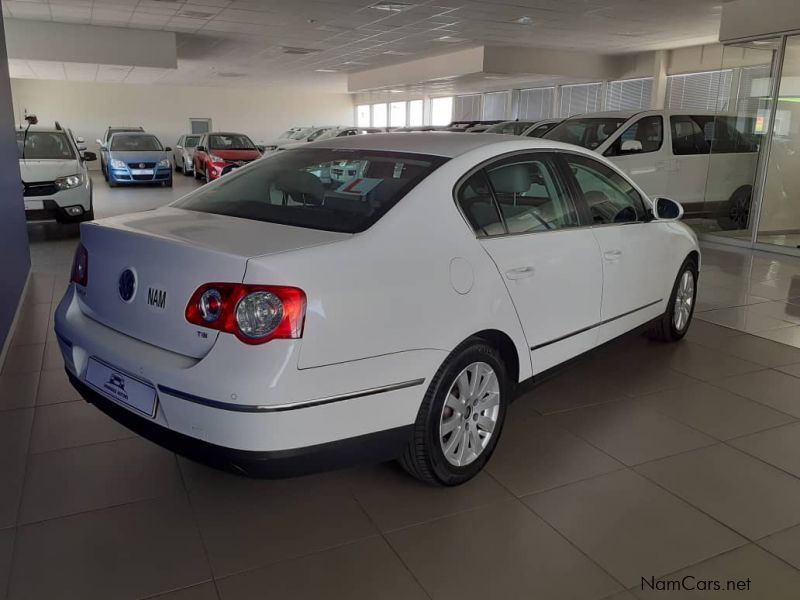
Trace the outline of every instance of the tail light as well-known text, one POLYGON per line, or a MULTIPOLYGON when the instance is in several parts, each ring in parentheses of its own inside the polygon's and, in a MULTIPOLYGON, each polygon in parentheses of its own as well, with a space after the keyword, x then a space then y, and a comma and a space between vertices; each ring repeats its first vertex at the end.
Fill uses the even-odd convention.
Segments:
POLYGON ((71 274, 71 281, 83 287, 87 286, 88 282, 88 250, 81 244, 79 244, 75 252, 71 274))
POLYGON ((192 296, 185 311, 186 320, 193 324, 233 334, 242 341, 248 344, 260 344, 275 339, 297 339, 302 337, 306 306, 306 296, 302 289, 285 286, 270 286, 227 283, 208 283, 197 289, 192 296))

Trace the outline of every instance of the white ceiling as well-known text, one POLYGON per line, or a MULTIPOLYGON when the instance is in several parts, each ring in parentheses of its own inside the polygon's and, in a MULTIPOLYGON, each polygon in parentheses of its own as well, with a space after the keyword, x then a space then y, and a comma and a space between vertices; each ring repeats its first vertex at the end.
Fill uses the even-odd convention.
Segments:
POLYGON ((372 7, 374 0, 124 0, 2 0, 3 16, 21 19, 175 31, 178 37, 178 69, 103 66, 101 57, 92 65, 43 61, 14 60, 10 64, 13 77, 122 82, 237 86, 293 81, 315 82, 344 92, 344 73, 367 69, 480 44, 528 46, 619 53, 677 47, 716 41, 719 29, 721 0, 506 0, 490 2, 467 0, 409 0, 401 10, 382 10, 372 7), (308 54, 287 54, 287 47, 314 50, 308 54))

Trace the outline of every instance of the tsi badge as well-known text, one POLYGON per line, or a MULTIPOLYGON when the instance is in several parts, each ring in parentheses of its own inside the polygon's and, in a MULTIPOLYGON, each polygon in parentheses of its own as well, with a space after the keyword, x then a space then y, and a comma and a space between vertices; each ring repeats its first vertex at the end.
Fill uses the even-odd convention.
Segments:
POLYGON ((149 287, 147 293, 147 306, 156 311, 161 311, 165 310, 167 301, 167 293, 165 289, 158 287, 149 287))

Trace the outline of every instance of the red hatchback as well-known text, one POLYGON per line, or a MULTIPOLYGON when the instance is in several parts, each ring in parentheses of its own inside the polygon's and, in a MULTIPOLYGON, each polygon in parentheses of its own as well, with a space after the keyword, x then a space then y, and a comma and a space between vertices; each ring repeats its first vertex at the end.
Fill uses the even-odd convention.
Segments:
POLYGON ((211 132, 203 135, 193 154, 194 174, 196 179, 204 178, 207 182, 214 180, 236 168, 240 167, 261 157, 261 152, 247 135, 238 133, 216 132, 211 132))

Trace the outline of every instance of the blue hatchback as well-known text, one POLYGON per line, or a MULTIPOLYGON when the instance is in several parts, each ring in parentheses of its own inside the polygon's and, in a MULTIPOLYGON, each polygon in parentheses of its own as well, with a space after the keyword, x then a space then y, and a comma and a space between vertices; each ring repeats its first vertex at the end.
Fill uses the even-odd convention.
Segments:
POLYGON ((135 184, 158 183, 172 188, 172 174, 171 163, 167 153, 172 149, 168 147, 164 148, 160 142, 154 135, 142 132, 123 132, 112 135, 108 142, 107 155, 107 180, 110 186, 114 187, 121 184, 135 184))

